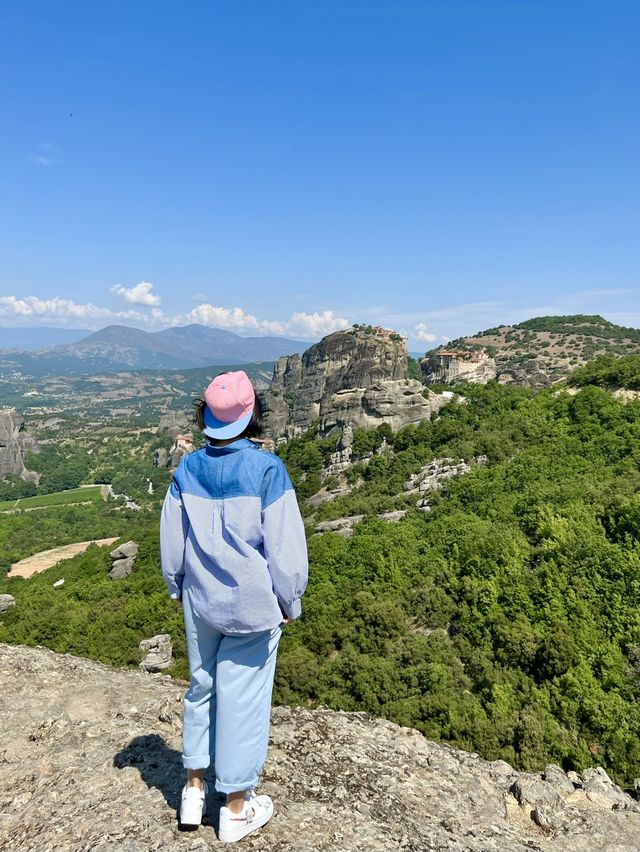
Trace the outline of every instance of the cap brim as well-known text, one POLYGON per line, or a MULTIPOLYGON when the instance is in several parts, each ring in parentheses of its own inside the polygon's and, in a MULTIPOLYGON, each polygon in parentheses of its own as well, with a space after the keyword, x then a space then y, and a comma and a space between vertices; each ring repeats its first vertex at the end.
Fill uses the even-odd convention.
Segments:
POLYGON ((209 406, 205 406, 204 415, 204 424, 203 433, 207 436, 216 439, 223 440, 236 437, 242 433, 247 427, 251 421, 254 412, 252 412, 236 421, 230 422, 221 421, 215 418, 208 407, 209 406))

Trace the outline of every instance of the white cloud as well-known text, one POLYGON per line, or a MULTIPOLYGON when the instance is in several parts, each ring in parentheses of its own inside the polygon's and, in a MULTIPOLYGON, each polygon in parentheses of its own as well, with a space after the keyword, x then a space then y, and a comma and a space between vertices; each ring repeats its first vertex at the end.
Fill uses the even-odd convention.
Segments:
POLYGON ((173 317, 170 322, 174 325, 189 323, 198 323, 209 326, 244 331, 252 331, 265 330, 265 326, 271 325, 267 322, 259 319, 255 315, 247 313, 241 307, 226 308, 213 305, 209 303, 202 303, 186 314, 173 317))
POLYGON ((35 296, 0 296, 0 319, 5 321, 4 325, 21 323, 32 324, 43 322, 66 326, 81 323, 87 327, 98 328, 110 323, 123 322, 150 329, 194 323, 226 329, 242 334, 290 336, 306 339, 316 339, 335 330, 349 327, 350 322, 332 310, 310 313, 298 312, 283 320, 272 320, 261 318, 238 307, 222 307, 207 303, 201 304, 184 314, 168 315, 158 306, 159 298, 151 292, 152 285, 147 282, 142 282, 134 287, 128 288, 117 285, 111 289, 127 301, 152 307, 150 311, 142 311, 131 309, 119 311, 89 303, 78 303, 70 299, 56 297, 45 299, 35 296))
POLYGON ((317 338, 336 330, 349 327, 350 323, 346 318, 338 316, 332 309, 314 313, 296 312, 285 320, 269 320, 260 318, 239 307, 227 308, 213 305, 209 303, 203 303, 185 314, 167 318, 171 325, 178 325, 190 323, 200 323, 208 326, 229 329, 238 332, 247 332, 262 335, 297 336, 307 339, 317 338))
POLYGON ((161 297, 151 292, 153 288, 153 283, 141 281, 133 287, 127 288, 118 283, 111 287, 111 291, 122 298, 127 302, 140 305, 158 307, 161 302, 161 297))
POLYGON ((337 330, 348 328, 351 324, 346 318, 338 316, 333 310, 326 310, 322 312, 306 313, 302 312, 294 313, 286 323, 286 333, 292 335, 300 335, 305 338, 314 338, 323 336, 337 330))
POLYGON ((99 320, 123 320, 135 322, 144 322, 145 316, 137 311, 132 310, 117 312, 90 303, 84 304, 77 303, 72 300, 60 298, 44 299, 34 296, 28 296, 20 298, 13 296, 0 297, 0 317, 10 319, 50 321, 54 320, 64 325, 74 322, 81 321, 90 325, 100 325, 99 320))
POLYGON ((427 326, 424 322, 420 322, 415 325, 411 336, 419 341, 432 342, 437 341, 437 335, 429 331, 427 326))

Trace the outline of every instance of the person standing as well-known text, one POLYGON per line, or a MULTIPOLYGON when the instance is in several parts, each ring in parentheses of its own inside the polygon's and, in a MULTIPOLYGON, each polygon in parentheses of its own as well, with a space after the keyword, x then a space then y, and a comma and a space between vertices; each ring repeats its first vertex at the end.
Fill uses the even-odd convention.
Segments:
POLYGON ((301 615, 301 599, 308 581, 308 561, 304 526, 289 475, 280 457, 262 450, 253 440, 261 434, 261 405, 244 370, 217 375, 197 403, 196 420, 205 437, 205 446, 181 459, 163 503, 160 527, 161 569, 171 597, 183 605, 191 681, 184 699, 183 760, 188 775, 181 797, 180 821, 183 826, 199 826, 206 807, 205 769, 215 767, 215 788, 227 796, 220 813, 219 838, 233 843, 267 823, 274 811, 270 796, 255 794, 267 751, 271 701, 277 649, 284 626, 301 615))

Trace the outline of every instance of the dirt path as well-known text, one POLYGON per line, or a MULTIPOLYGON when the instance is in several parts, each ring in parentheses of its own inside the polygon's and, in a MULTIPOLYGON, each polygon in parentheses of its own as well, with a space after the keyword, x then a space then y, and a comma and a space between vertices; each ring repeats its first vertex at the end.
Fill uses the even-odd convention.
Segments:
POLYGON ((52 567, 62 560, 68 559, 86 550, 92 544, 104 546, 113 544, 119 537, 109 538, 79 542, 65 545, 38 553, 14 563, 7 576, 12 577, 18 576, 26 578, 52 567))
MULTIPOLYGON (((27 512, 31 512, 50 509, 51 505, 33 506, 23 508, 19 506, 18 501, 17 502, 16 508, 0 510, 0 514, 13 514, 27 512)), ((92 501, 81 501, 72 503, 58 504, 65 508, 72 507, 92 505, 92 501)))

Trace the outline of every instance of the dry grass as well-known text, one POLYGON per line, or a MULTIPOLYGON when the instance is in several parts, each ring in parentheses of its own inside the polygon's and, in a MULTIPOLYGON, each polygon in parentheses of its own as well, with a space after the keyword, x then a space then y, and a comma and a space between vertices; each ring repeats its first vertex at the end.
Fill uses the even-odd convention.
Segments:
POLYGON ((61 562, 83 552, 92 544, 104 546, 113 544, 119 537, 108 538, 72 543, 38 553, 14 563, 7 576, 12 577, 19 576, 25 578, 48 569, 61 562))

